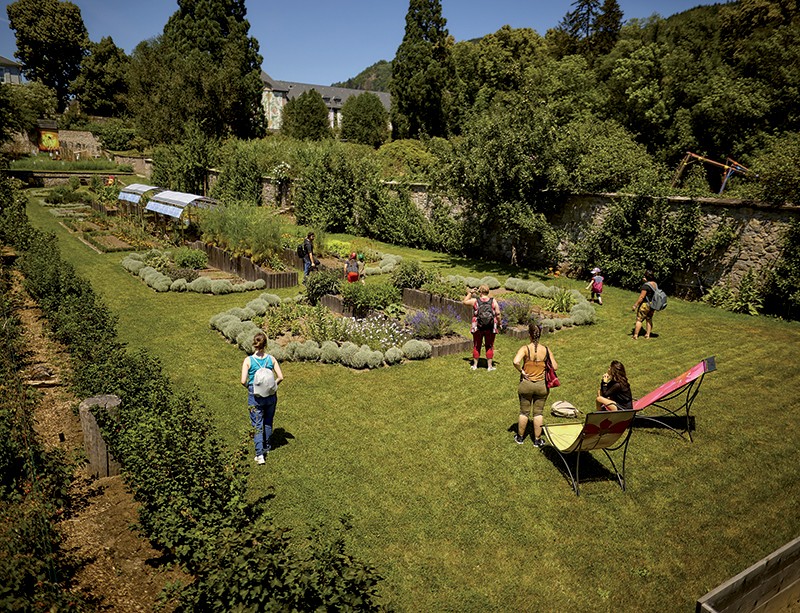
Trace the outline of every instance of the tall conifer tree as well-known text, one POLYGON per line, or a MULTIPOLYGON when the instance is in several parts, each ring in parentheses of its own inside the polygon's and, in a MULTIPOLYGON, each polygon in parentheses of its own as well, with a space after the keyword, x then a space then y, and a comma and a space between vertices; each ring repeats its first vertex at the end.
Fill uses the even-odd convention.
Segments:
POLYGON ((406 21, 405 33, 392 64, 393 72, 390 87, 393 101, 392 112, 392 122, 395 136, 400 138, 417 137, 424 134, 430 136, 445 136, 447 129, 448 92, 453 74, 451 55, 451 42, 442 13, 441 0, 410 0, 406 21))
POLYGON ((181 126, 196 123, 208 137, 232 135, 245 138, 259 134, 263 128, 263 113, 260 107, 262 84, 260 77, 261 58, 257 41, 250 36, 244 0, 179 0, 179 10, 170 17, 160 38, 140 44, 134 52, 130 86, 132 98, 141 129, 148 134, 149 139, 162 142, 178 140, 181 136, 181 126))

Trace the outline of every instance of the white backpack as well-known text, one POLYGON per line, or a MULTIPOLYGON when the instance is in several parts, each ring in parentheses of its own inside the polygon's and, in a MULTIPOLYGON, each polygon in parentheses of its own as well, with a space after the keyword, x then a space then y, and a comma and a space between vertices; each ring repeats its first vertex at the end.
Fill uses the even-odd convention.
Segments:
MULTIPOLYGON (((277 390, 277 385, 273 370, 265 366, 261 367, 255 372, 253 380, 253 395, 259 397, 268 397, 276 394, 277 390)), ((252 355, 250 359, 254 359, 252 355)))
POLYGON ((580 417, 581 413, 579 410, 570 403, 566 401, 555 401, 551 406, 551 414, 556 417, 560 417, 573 418, 580 417))

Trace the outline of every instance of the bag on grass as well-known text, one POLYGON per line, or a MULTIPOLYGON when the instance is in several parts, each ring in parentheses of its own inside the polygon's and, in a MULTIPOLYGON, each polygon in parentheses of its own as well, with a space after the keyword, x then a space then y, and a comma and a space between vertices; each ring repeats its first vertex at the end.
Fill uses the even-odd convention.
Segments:
POLYGON ((575 418, 580 416, 580 411, 570 403, 562 400, 554 402, 551 406, 551 414, 556 417, 571 418, 575 418))
POLYGON ((556 373, 556 370, 553 368, 548 347, 545 360, 545 379, 546 387, 549 389, 560 386, 560 382, 556 373))

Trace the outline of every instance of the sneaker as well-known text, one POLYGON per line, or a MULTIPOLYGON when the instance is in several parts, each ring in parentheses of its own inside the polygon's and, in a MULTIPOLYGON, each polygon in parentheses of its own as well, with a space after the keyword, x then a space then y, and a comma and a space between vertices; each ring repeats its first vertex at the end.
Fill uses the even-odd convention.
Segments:
POLYGON ((544 440, 541 438, 537 438, 539 439, 534 439, 533 444, 536 447, 540 448, 544 446, 545 444, 544 440))
POLYGON ((264 455, 259 455, 255 457, 255 462, 260 465, 261 465, 265 464, 265 460, 264 455))
POLYGON ((517 434, 515 434, 514 437, 514 441, 519 445, 525 444, 524 443, 524 437, 522 437, 517 434))
POLYGON ((495 371, 496 369, 496 367, 494 366, 489 366, 487 369, 487 371, 495 371))
POLYGON ((471 366, 471 370, 477 370, 477 365, 472 364, 474 365, 471 366))

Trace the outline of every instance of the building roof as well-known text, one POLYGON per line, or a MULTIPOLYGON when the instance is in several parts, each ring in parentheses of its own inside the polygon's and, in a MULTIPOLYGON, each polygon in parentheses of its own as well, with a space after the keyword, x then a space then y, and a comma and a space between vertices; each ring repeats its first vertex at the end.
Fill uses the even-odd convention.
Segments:
POLYGON ((391 106, 391 97, 389 93, 338 87, 275 80, 262 70, 261 75, 262 82, 273 91, 286 93, 287 99, 293 99, 312 89, 316 90, 322 97, 328 108, 333 109, 340 109, 348 98, 361 94, 367 91, 377 96, 388 111, 391 106))
POLYGON ((21 69, 22 65, 16 61, 12 60, 0 55, 0 66, 16 67, 21 69))

